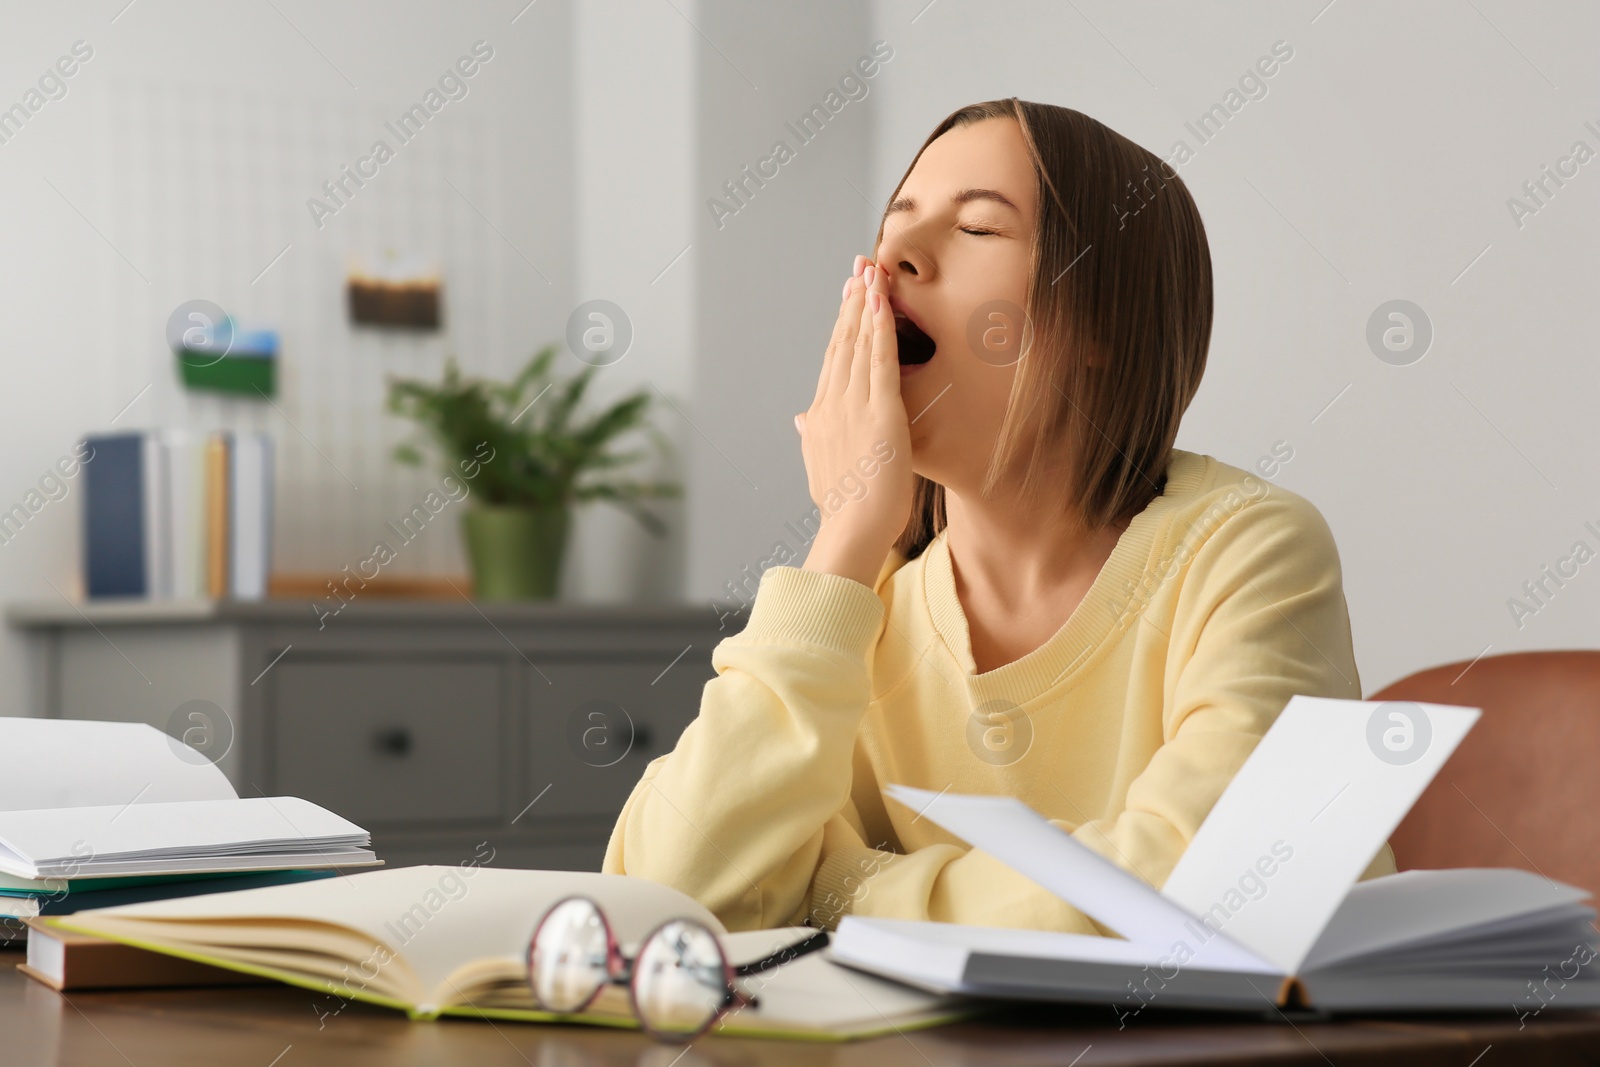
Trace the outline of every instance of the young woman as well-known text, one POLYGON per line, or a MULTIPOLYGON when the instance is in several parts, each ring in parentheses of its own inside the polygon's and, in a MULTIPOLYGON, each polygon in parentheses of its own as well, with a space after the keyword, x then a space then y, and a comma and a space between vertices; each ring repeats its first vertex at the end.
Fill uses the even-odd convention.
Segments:
MULTIPOLYGON (((1213 458, 1173 448, 1180 419, 1202 379, 1212 319, 1212 276, 1204 225, 1186 187, 1159 158, 1087 116, 1068 109, 1011 99, 963 107, 934 129, 890 200, 872 259, 857 256, 809 410, 796 418, 810 490, 823 518, 803 566, 766 570, 744 631, 718 644, 699 714, 670 753, 651 761, 615 826, 602 869, 666 882, 699 899, 732 930, 793 924, 833 926, 844 913, 1104 934, 1074 907, 884 795, 886 784, 1019 797, 1084 844, 1159 888, 1214 803, 1292 694, 1361 697, 1337 550, 1323 516, 1305 499, 1213 458)), ((1365 876, 1395 870, 1386 845, 1365 876)))

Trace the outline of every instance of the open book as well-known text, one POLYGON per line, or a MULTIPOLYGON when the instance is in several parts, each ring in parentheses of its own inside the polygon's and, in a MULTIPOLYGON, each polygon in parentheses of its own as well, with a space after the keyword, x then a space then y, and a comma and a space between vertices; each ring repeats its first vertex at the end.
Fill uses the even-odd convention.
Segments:
POLYGON ((1598 940, 1586 891, 1516 869, 1414 871, 1358 882, 1359 876, 1479 715, 1478 709, 1407 702, 1373 702, 1295 696, 1216 803, 1160 891, 1086 847, 1023 803, 1009 798, 958 795, 891 786, 891 794, 969 844, 990 853, 1120 935, 1123 939, 850 916, 843 918, 829 952, 839 962, 931 990, 972 995, 1111 1003, 1123 1017, 1149 1005, 1257 1009, 1273 1005, 1343 1011, 1600 1006, 1600 966, 1591 966, 1598 940))
POLYGON ((0 750, 20 755, 0 778, 0 897, 58 895, 68 888, 88 888, 87 880, 114 877, 377 865, 366 830, 317 805, 295 797, 240 798, 220 769, 198 751, 144 723, 0 717, 0 750))
MULTIPOLYGON (((320 992, 314 1008, 323 1017, 335 1015, 352 999, 405 1010, 415 1019, 447 1014, 530 1021, 574 1021, 634 1027, 627 989, 609 986, 583 1015, 555 1015, 535 1009, 524 960, 533 928, 550 905, 567 895, 586 894, 601 904, 626 955, 658 924, 671 918, 694 918, 721 936, 732 965, 758 960, 816 932, 804 927, 728 934, 715 917, 692 898, 670 887, 636 877, 584 872, 503 869, 480 866, 475 858, 459 866, 417 866, 356 873, 312 882, 88 911, 35 921, 223 968, 272 978, 320 992)), ((858 973, 811 952, 768 972, 737 979, 759 1004, 725 1016, 715 1032, 817 1038, 860 1037, 951 1021, 965 1013, 953 999, 858 973)))

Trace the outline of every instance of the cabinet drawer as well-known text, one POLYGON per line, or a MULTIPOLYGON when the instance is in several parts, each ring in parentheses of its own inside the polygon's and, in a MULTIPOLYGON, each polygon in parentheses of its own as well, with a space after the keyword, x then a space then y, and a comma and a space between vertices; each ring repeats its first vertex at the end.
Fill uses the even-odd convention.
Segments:
POLYGON ((703 650, 697 645, 663 675, 669 657, 541 665, 544 677, 532 673, 528 684, 530 740, 527 784, 529 800, 540 798, 518 821, 573 816, 615 818, 650 759, 672 749, 683 729, 698 715, 702 686, 713 676, 709 644, 703 650))
POLYGON ((270 727, 274 780, 279 791, 312 800, 364 826, 396 822, 497 818, 500 814, 502 669, 499 662, 360 659, 280 664, 275 674, 270 727))

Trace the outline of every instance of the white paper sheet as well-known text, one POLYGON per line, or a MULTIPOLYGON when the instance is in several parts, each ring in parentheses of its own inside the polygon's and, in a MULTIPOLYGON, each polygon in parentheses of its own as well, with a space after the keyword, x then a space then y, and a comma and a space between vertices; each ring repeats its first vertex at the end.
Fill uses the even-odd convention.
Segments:
POLYGON ((198 753, 149 724, 82 720, 0 717, 0 751, 7 754, 6 770, 0 777, 0 811, 194 800, 232 799, 238 795, 221 770, 198 753))
POLYGON ((1480 709, 1443 705, 1294 696, 1214 806, 1162 888, 1163 895, 1202 919, 1210 914, 1226 934, 1291 974, 1297 973, 1309 951, 1357 879, 1476 720, 1480 709))
POLYGON ((1018 871, 1127 939, 1166 950, 1182 941, 1196 956, 1217 966, 1267 970, 1271 965, 1261 956, 1202 929, 1190 914, 1137 877, 1101 857, 1016 798, 939 793, 901 785, 889 785, 886 791, 930 820, 1018 871))

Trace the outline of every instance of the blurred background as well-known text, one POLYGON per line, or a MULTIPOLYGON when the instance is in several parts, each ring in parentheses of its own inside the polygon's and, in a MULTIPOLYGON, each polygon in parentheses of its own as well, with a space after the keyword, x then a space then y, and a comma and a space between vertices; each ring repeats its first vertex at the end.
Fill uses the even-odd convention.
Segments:
MULTIPOLYGON (((1600 77, 1589 54, 1600 13, 1578 5, 1473 2, 1162 4, 884 0, 776 5, 697 0, 315 3, 304 0, 110 0, 8 10, 0 49, 0 150, 3 401, 0 509, 11 509, 0 550, 0 599, 17 607, 0 641, 0 713, 162 718, 191 697, 213 702, 265 753, 272 734, 247 723, 274 655, 309 656, 330 580, 357 563, 440 481, 440 464, 399 465, 392 452, 416 427, 385 409, 389 376, 436 380, 452 354, 466 373, 507 381, 548 343, 564 376, 598 364, 589 392, 598 406, 642 389, 669 451, 651 451, 635 474, 682 485, 682 496, 652 503, 665 537, 600 502, 576 507, 555 601, 613 636, 643 622, 705 630, 637 639, 643 680, 687 644, 681 669, 700 679, 728 610, 781 542, 798 551, 810 504, 791 417, 808 404, 843 276, 870 244, 881 207, 928 130, 959 105, 1010 95, 1081 109, 1172 162, 1199 202, 1210 240, 1218 291, 1208 373, 1177 440, 1308 497, 1329 520, 1340 547, 1364 692, 1428 665, 1528 649, 1594 647, 1600 639, 1600 380, 1592 291, 1600 270, 1600 77), (168 608, 186 627, 157 640, 149 616, 84 614, 83 472, 32 494, 85 435, 171 430, 271 440, 270 497, 265 614, 168 608), (187 380, 168 331, 173 315, 198 300, 224 310, 273 365, 270 387, 230 390, 187 380), (422 291, 437 320, 391 309, 358 322, 351 281, 422 291), (580 359, 567 342, 595 322, 631 335, 624 349, 580 359), (205 645, 217 626, 243 627, 238 642, 205 645), (227 684, 194 676, 223 657, 227 684)), ((457 601, 452 622, 533 666, 570 626, 561 616, 467 611, 469 563, 452 513, 384 563, 384 579, 457 601)), ((504 818, 542 783, 507 771, 504 818)))

